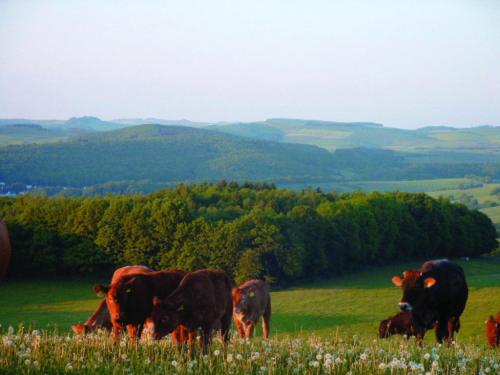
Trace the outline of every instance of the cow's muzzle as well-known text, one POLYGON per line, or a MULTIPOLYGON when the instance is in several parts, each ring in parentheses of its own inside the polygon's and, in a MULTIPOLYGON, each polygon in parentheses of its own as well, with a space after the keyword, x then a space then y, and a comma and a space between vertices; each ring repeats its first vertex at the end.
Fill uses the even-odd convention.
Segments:
POLYGON ((405 302, 401 302, 398 304, 401 311, 406 312, 410 312, 412 311, 412 307, 409 303, 405 302))

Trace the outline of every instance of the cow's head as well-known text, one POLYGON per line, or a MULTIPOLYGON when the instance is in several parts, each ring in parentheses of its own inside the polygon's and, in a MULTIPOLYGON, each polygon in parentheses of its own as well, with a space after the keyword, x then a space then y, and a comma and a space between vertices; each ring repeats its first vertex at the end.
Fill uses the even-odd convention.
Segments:
POLYGON ((153 337, 156 339, 160 339, 173 331, 179 324, 180 316, 179 318, 180 312, 184 309, 184 305, 177 306, 171 303, 167 300, 162 300, 157 297, 153 297, 153 308, 150 319, 153 332, 153 337))
POLYGON ((130 313, 138 308, 147 308, 141 300, 140 306, 138 306, 137 295, 137 290, 139 287, 141 276, 132 276, 130 277, 124 277, 117 282, 109 286, 97 285, 94 288, 95 292, 99 294, 105 294, 106 302, 113 325, 119 325, 133 323, 133 324, 142 322, 136 322, 130 313))
POLYGON ((245 291, 239 288, 234 288, 232 292, 233 296, 233 310, 236 315, 242 318, 248 314, 253 300, 255 297, 255 291, 251 290, 249 291, 245 291))
POLYGON ((410 312, 415 309, 419 309, 425 305, 427 296, 427 289, 431 288, 438 282, 434 277, 425 277, 421 272, 415 271, 404 271, 402 279, 399 275, 392 278, 392 283, 403 290, 403 296, 398 305, 402 312, 410 312))
POLYGON ((71 327, 73 331, 74 332, 78 335, 82 336, 91 331, 91 327, 84 324, 76 324, 71 327))

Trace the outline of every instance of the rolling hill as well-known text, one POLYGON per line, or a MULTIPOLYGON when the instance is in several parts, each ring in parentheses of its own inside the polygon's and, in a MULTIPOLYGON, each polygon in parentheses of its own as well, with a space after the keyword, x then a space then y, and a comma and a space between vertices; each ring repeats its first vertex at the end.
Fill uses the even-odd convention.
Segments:
POLYGON ((280 143, 248 139, 206 130, 186 127, 153 125, 142 125, 108 132, 94 133, 78 137, 68 141, 49 144, 33 144, 0 148, 0 181, 9 182, 19 181, 31 184, 74 186, 78 187, 102 183, 109 181, 150 179, 155 182, 214 180, 225 178, 238 180, 251 179, 258 180, 296 178, 306 179, 323 178, 332 178, 338 173, 333 166, 332 154, 325 150, 315 146, 280 143))

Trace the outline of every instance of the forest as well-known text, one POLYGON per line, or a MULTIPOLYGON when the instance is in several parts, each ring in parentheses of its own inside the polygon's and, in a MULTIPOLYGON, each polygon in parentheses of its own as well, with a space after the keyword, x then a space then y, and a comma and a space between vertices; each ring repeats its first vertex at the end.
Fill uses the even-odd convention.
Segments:
POLYGON ((39 195, 0 198, 0 215, 8 224, 14 251, 10 277, 31 275, 38 276, 100 274, 125 264, 144 264, 158 269, 167 267, 191 270, 207 267, 222 268, 238 281, 254 277, 264 277, 271 282, 281 285, 302 280, 310 280, 348 273, 362 266, 384 264, 396 261, 448 257, 476 256, 490 252, 497 247, 495 227, 486 215, 442 198, 436 199, 422 193, 325 193, 311 189, 295 192, 264 183, 238 183, 223 181, 216 184, 205 183, 182 185, 145 195, 111 196, 82 198, 50 197, 39 195))

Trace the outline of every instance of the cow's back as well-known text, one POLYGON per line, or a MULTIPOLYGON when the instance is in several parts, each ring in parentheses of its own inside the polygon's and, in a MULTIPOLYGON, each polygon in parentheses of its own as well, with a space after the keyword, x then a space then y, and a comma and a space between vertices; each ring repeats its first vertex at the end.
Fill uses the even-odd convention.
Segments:
POLYGON ((144 274, 152 272, 154 272, 153 270, 145 266, 141 265, 134 265, 130 266, 126 266, 116 269, 112 277, 111 284, 113 284, 117 282, 120 278, 130 275, 139 274, 144 274))
POLYGON ((4 221, 0 219, 0 281, 7 275, 8 267, 10 263, 11 255, 11 245, 8 233, 7 227, 4 221))
POLYGON ((436 285, 429 289, 430 301, 434 308, 438 310, 441 315, 460 316, 465 308, 468 296, 468 287, 463 269, 459 266, 446 260, 432 260, 424 263, 421 268, 422 278, 432 277, 436 279, 436 285))

